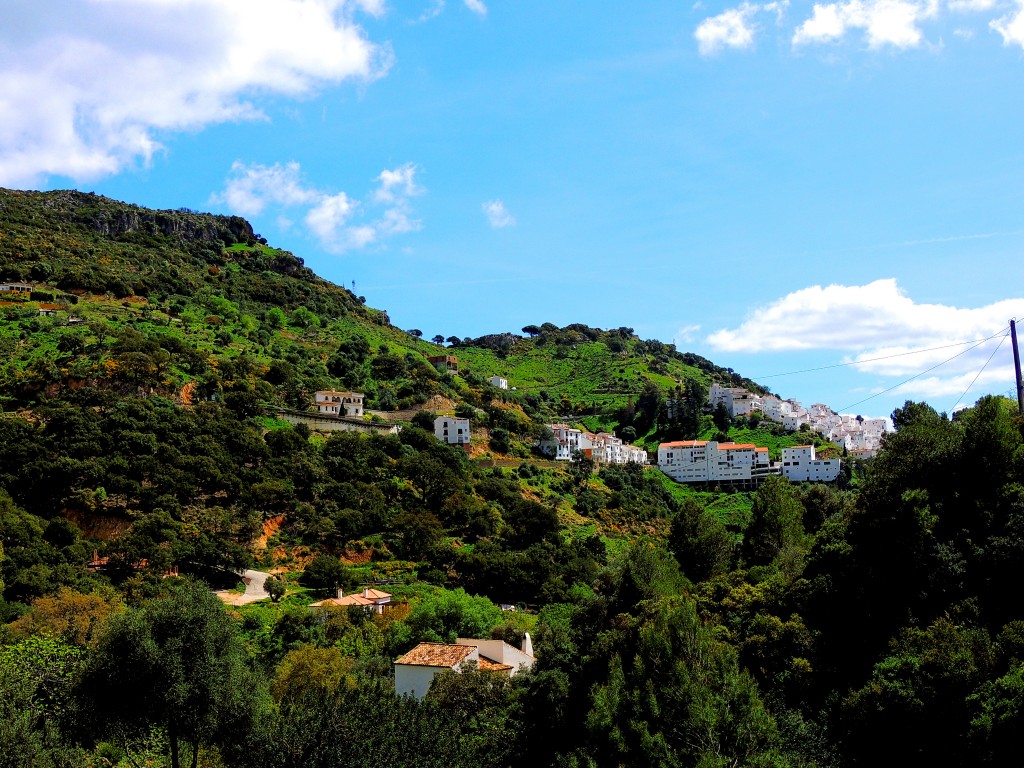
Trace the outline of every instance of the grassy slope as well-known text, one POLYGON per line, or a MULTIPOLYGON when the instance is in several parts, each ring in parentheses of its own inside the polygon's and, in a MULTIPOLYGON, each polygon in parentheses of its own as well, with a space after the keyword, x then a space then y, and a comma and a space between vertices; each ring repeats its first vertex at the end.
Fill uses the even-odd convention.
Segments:
POLYGON ((707 386, 707 374, 695 367, 671 360, 665 374, 652 371, 649 358, 643 355, 615 353, 601 341, 580 343, 563 355, 555 345, 539 345, 536 339, 522 338, 505 357, 491 349, 476 347, 459 347, 450 351, 459 357, 461 368, 471 371, 484 378, 497 374, 507 378, 510 386, 524 392, 546 391, 557 399, 564 396, 574 403, 585 403, 601 409, 624 407, 631 396, 635 398, 642 390, 646 381, 651 380, 666 390, 675 387, 681 379, 696 379, 707 386))

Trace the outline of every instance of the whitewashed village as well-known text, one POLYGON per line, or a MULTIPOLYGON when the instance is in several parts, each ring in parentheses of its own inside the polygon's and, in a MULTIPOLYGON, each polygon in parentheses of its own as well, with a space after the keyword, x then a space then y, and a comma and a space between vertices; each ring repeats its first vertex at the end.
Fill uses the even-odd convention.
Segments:
MULTIPOLYGON (((818 458, 814 444, 782 448, 778 461, 771 461, 768 448, 753 444, 710 440, 680 440, 660 443, 654 457, 658 468, 677 483, 726 484, 744 488, 755 487, 768 476, 780 475, 794 482, 833 482, 840 476, 841 460, 837 458, 818 458)), ((781 425, 788 432, 807 431, 817 433, 843 450, 848 457, 866 459, 876 454, 888 425, 886 419, 838 414, 825 404, 816 403, 807 408, 794 399, 783 399, 771 394, 760 395, 743 388, 725 387, 713 382, 709 390, 707 409, 724 408, 731 419, 754 417, 781 425)), ((608 432, 595 433, 563 423, 547 424, 550 434, 537 441, 535 447, 552 461, 570 461, 581 456, 598 464, 629 464, 648 465, 652 458, 643 447, 635 446, 608 432)), ((365 414, 363 393, 323 390, 315 393, 314 404, 319 416, 352 423, 351 428, 361 424, 365 414)), ((434 420, 434 435, 439 441, 468 449, 472 442, 470 418, 440 414, 434 420)), ((450 354, 431 359, 432 365, 449 373, 458 373, 458 359, 450 354)), ((486 380, 493 388, 509 390, 508 379, 494 374, 486 380)))

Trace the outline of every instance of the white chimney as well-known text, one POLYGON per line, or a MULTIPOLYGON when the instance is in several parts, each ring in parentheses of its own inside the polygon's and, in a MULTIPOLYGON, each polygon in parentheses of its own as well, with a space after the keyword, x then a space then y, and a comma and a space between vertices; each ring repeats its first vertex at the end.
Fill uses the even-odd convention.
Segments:
POLYGON ((533 650, 532 641, 529 633, 525 632, 522 644, 522 651, 526 654, 532 657, 534 655, 533 650))
POLYGON ((337 592, 337 599, 340 600, 344 597, 343 589, 338 587, 337 592))

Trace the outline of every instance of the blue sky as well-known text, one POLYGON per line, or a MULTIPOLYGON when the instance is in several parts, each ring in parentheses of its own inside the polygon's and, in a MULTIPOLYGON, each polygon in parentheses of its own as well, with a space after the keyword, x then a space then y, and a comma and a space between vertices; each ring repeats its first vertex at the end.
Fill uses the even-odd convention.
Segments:
POLYGON ((52 0, 7 0, 0 36, 0 184, 18 188, 78 188, 153 207, 198 209, 245 215, 272 244, 292 250, 326 278, 351 286, 400 327, 470 337, 545 322, 629 327, 760 380, 779 394, 870 415, 885 415, 906 399, 926 399, 942 411, 986 392, 1013 392, 1009 342, 997 347, 1010 317, 1023 318, 1024 170, 1024 0, 852 0, 834 3, 631 3, 440 0, 52 0), (791 376, 772 375, 844 363, 853 365, 791 376), (947 345, 995 336, 975 348, 947 345))

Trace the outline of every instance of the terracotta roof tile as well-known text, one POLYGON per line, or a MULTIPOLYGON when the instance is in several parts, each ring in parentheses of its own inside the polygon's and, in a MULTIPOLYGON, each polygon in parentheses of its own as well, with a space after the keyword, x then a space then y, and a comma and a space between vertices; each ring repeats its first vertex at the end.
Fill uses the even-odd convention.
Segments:
POLYGON ((490 671, 505 671, 514 669, 511 665, 500 663, 481 655, 479 658, 478 669, 490 671))
POLYGON ((437 643, 421 643, 396 661, 395 664, 452 668, 476 650, 474 646, 453 645, 437 643))
POLYGON ((691 440, 685 440, 683 441, 677 441, 661 443, 659 447, 679 447, 683 448, 698 447, 703 447, 707 445, 707 441, 691 440))

